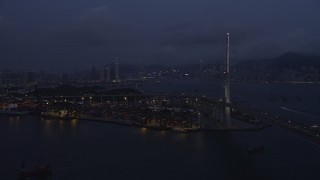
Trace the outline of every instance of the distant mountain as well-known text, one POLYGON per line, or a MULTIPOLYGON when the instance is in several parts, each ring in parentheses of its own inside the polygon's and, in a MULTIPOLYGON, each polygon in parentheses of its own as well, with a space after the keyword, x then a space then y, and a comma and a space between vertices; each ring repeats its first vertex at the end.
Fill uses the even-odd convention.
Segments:
POLYGON ((232 76, 234 80, 247 81, 261 81, 292 82, 320 82, 320 56, 308 55, 291 52, 288 52, 273 59, 257 60, 251 60, 243 61, 238 63, 232 67, 233 71, 232 76))
POLYGON ((137 66, 133 65, 125 64, 121 64, 119 68, 121 73, 134 73, 140 70, 141 68, 137 66))
POLYGON ((172 67, 161 65, 151 65, 145 68, 146 69, 152 71, 169 70, 168 71, 172 69, 172 67))
POLYGON ((309 67, 320 68, 320 56, 314 56, 302 54, 300 54, 292 52, 288 52, 284 54, 270 61, 270 62, 269 66, 272 67, 284 68, 293 69, 299 69, 303 67, 309 67))
POLYGON ((308 55, 291 52, 287 52, 287 53, 281 55, 277 57, 272 59, 254 60, 248 60, 242 61, 236 64, 235 67, 240 68, 244 68, 262 66, 266 66, 270 68, 276 68, 285 69, 283 68, 290 69, 299 69, 303 67, 309 67, 320 68, 320 56, 308 55))

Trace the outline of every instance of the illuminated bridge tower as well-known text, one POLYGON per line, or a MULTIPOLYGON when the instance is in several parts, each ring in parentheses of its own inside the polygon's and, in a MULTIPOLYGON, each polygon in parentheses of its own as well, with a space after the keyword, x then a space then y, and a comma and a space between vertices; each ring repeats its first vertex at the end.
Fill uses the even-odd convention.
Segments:
POLYGON ((230 102, 231 104, 230 97, 230 58, 230 51, 229 46, 230 46, 229 42, 230 38, 230 33, 226 33, 226 52, 225 69, 225 83, 224 87, 225 93, 225 99, 224 97, 225 103, 225 117, 224 115, 225 123, 226 127, 229 128, 231 127, 230 108, 230 102))

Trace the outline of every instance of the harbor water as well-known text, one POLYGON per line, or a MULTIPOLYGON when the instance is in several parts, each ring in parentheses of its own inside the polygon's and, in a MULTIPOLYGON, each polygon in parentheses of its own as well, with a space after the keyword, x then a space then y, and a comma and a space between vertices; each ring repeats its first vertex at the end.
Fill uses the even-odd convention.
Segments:
POLYGON ((0 120, 1 159, 0 176, 2 180, 17 179, 17 174, 22 160, 26 160, 29 166, 38 161, 50 164, 53 170, 53 174, 44 178, 52 180, 75 179, 81 180, 90 179, 320 179, 318 171, 320 164, 320 147, 282 129, 272 127, 257 131, 225 132, 198 132, 185 134, 168 131, 149 130, 144 128, 131 127, 105 123, 74 120, 58 120, 44 119, 33 116, 13 116, 1 115, 0 120), (247 148, 261 146, 265 146, 265 151, 257 154, 247 154, 247 148))
MULTIPOLYGON (((203 131, 185 134, 169 131, 162 131, 98 122, 79 120, 62 120, 46 119, 29 115, 18 116, 0 115, 0 151, 1 155, 0 168, 0 180, 7 180, 16 179, 22 161, 26 160, 27 166, 32 167, 37 161, 51 165, 53 171, 52 175, 40 178, 51 180, 64 180, 75 179, 79 180, 96 179, 170 179, 250 179, 320 179, 320 150, 319 145, 314 144, 281 128, 271 127, 255 131, 207 132, 203 131), (265 146, 265 151, 255 154, 248 154, 247 148, 265 146)), ((264 111, 295 119, 303 123, 311 124, 319 122, 320 89, 319 85, 313 84, 267 84, 231 83, 232 101, 264 111)), ((143 87, 144 92, 190 93, 195 95, 221 98, 223 93, 223 83, 206 81, 172 80, 153 82, 146 83, 143 87)))

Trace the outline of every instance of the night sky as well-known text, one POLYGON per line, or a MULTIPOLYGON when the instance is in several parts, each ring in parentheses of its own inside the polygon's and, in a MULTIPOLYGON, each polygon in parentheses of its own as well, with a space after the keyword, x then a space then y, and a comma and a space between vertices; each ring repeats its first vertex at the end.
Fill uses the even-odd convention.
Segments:
POLYGON ((51 72, 62 72, 88 69, 93 66, 97 67, 113 62, 113 57, 118 53, 120 57, 120 63, 126 63, 139 65, 146 64, 159 64, 168 65, 196 63, 203 57, 205 63, 221 61, 224 56, 225 32, 231 32, 231 58, 235 61, 251 58, 271 58, 289 51, 313 54, 320 54, 320 0, 194 0, 0 0, 0 69, 8 68, 14 70, 43 70, 51 72))

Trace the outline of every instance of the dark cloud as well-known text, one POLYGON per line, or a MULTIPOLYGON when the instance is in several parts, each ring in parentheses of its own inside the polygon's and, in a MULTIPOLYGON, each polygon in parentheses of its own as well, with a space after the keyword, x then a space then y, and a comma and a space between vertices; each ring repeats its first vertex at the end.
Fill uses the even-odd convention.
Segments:
POLYGON ((111 14, 109 10, 105 5, 100 7, 94 7, 87 10, 76 19, 73 23, 69 24, 66 28, 61 30, 58 34, 58 38, 62 41, 66 43, 70 43, 74 45, 97 48, 95 47, 113 48, 123 45, 133 43, 133 38, 129 31, 123 29, 124 25, 120 25, 116 23, 110 18, 111 14))
POLYGON ((318 19, 320 15, 319 1, 311 0, 304 1, 296 0, 285 0, 281 1, 271 0, 258 1, 254 0, 241 1, 229 0, 178 0, 170 0, 154 1, 146 0, 132 1, 128 0, 114 1, 88 0, 67 1, 61 0, 52 1, 34 0, 0 0, 0 49, 1 67, 21 69, 46 69, 54 71, 63 71, 87 68, 94 65, 98 66, 112 62, 115 54, 120 53, 121 63, 138 63, 155 64, 166 63, 171 64, 197 62, 201 57, 211 61, 219 60, 224 57, 225 37, 226 32, 231 32, 231 48, 233 60, 252 58, 274 57, 287 51, 295 51, 311 53, 318 53, 320 37, 318 33, 320 26, 318 19))
POLYGON ((167 29, 175 29, 167 34, 166 40, 162 43, 166 44, 170 44, 182 46, 216 46, 216 45, 220 46, 225 43, 225 36, 226 32, 230 32, 232 39, 232 45, 240 45, 247 42, 247 41, 254 40, 260 36, 269 34, 263 30, 255 28, 249 28, 245 29, 237 28, 236 30, 230 29, 232 31, 228 31, 221 29, 210 29, 205 31, 203 30, 197 30, 196 27, 191 28, 191 26, 185 25, 178 29, 176 27, 167 29))
POLYGON ((82 13, 81 20, 85 21, 98 20, 100 20, 104 21, 108 20, 109 16, 109 11, 108 7, 104 6, 99 6, 101 7, 95 7, 88 9, 83 15, 82 13))

